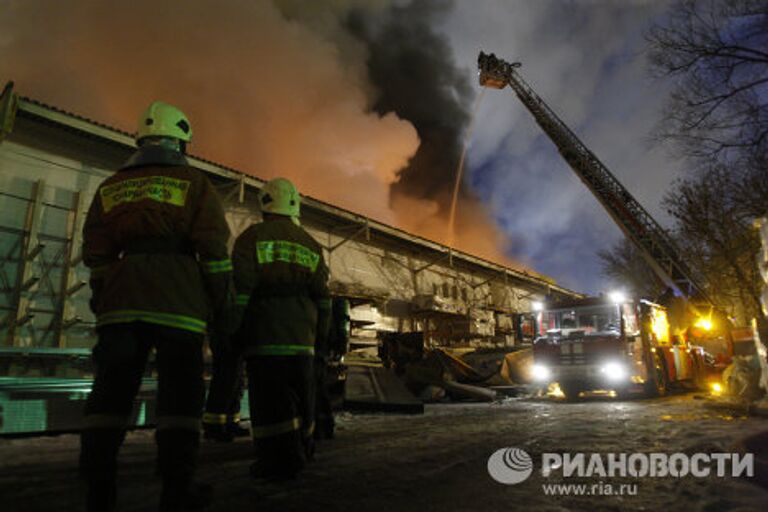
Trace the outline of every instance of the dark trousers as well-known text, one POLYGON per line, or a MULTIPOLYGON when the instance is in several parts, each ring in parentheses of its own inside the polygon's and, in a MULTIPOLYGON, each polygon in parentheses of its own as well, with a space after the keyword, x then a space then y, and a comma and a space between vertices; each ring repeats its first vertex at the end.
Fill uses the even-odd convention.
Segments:
POLYGON ((211 349, 213 358, 212 377, 210 382, 203 420, 204 425, 225 425, 238 423, 240 419, 240 403, 243 392, 243 360, 241 352, 232 347, 225 347, 223 343, 212 340, 211 349))
POLYGON ((331 439, 334 435, 334 431, 335 423, 333 415, 331 400, 327 382, 328 368, 327 364, 324 358, 316 358, 314 362, 315 384, 316 391, 315 396, 316 405, 315 409, 316 421, 315 439, 331 439))
POLYGON ((304 465, 313 445, 312 435, 314 430, 314 385, 313 358, 309 356, 261 356, 247 358, 246 365, 248 374, 250 414, 253 438, 257 457, 268 471, 277 474, 298 472, 304 465))
MULTIPOLYGON (((190 482, 195 468, 199 443, 199 427, 204 395, 202 345, 202 335, 177 329, 139 322, 104 326, 98 330, 98 342, 93 351, 95 378, 92 390, 86 402, 81 439, 80 467, 83 474, 89 481, 91 492, 113 486, 116 473, 116 458, 132 413, 134 399, 140 386, 150 351, 155 347, 158 376, 156 441, 158 445, 158 466, 166 487, 184 487, 190 482)), ((90 508, 95 510, 104 505, 93 504, 90 508)))

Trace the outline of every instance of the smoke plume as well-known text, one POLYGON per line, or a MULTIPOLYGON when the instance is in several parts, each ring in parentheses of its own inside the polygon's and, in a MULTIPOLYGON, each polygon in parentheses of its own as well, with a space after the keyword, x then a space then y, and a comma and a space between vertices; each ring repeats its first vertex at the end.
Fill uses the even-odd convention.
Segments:
POLYGON ((430 238, 449 243, 453 241, 461 248, 497 261, 505 261, 503 250, 505 241, 466 186, 460 187, 458 215, 454 233, 449 233, 447 222, 458 164, 466 139, 470 116, 468 110, 475 94, 463 71, 458 69, 447 40, 434 29, 451 8, 451 2, 414 1, 403 5, 393 5, 385 12, 373 17, 362 11, 351 11, 346 24, 352 34, 364 42, 369 52, 367 63, 368 74, 376 93, 372 109, 381 115, 393 112, 412 123, 420 139, 420 144, 415 154, 397 174, 397 179, 391 186, 390 202, 400 224, 411 230, 427 234, 430 238))
MULTIPOLYGON (((459 73, 446 44, 433 25, 451 4, 416 1, 407 4, 358 0, 324 2, 285 0, 254 2, 247 0, 163 2, 148 0, 117 2, 98 0, 18 0, 5 2, 0 23, 0 79, 14 79, 20 93, 132 132, 137 115, 152 101, 159 98, 182 108, 192 120, 194 137, 190 152, 265 178, 282 175, 293 179, 304 193, 442 242, 447 239, 447 211, 473 91, 459 73)), ((457 221, 456 247, 498 261, 503 259, 503 241, 483 210, 463 188, 457 221)))

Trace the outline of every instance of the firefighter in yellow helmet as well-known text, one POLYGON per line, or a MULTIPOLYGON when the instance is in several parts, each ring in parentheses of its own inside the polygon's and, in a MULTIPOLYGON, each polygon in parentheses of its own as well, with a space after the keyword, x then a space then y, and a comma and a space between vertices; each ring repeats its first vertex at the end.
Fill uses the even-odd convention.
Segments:
POLYGON ((314 385, 313 362, 316 340, 321 343, 327 334, 330 317, 330 299, 328 287, 328 272, 320 245, 299 225, 300 197, 292 182, 283 178, 276 178, 265 184, 258 194, 258 200, 263 216, 263 222, 250 226, 237 238, 233 252, 234 276, 238 305, 244 308, 241 325, 236 337, 245 357, 248 377, 252 433, 256 450, 256 462, 250 467, 253 477, 276 479, 291 478, 299 472, 313 452, 314 408, 314 385))
POLYGON ((192 139, 192 128, 185 114, 173 106, 156 100, 140 118, 137 139, 138 149, 116 173, 105 180, 98 188, 89 209, 83 231, 83 259, 91 271, 92 309, 97 319, 98 342, 93 351, 96 377, 86 405, 81 438, 81 471, 88 483, 88 511, 113 511, 116 499, 116 459, 150 352, 155 349, 158 380, 156 417, 159 473, 163 481, 160 511, 195 510, 210 502, 210 487, 193 482, 199 442, 200 419, 204 394, 202 343, 211 318, 216 329, 226 329, 227 307, 235 307, 231 278, 232 267, 226 245, 230 234, 220 199, 204 174, 189 166, 185 157, 186 145, 192 139))

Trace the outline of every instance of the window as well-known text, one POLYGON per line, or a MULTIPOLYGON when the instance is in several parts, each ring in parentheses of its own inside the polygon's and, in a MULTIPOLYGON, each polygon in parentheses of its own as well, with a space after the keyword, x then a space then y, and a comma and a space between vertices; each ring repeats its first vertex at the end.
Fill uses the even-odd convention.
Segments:
POLYGON ((580 330, 586 333, 606 333, 619 334, 620 330, 620 322, 617 307, 612 305, 602 305, 600 306, 588 306, 571 309, 557 310, 548 311, 544 313, 544 317, 543 327, 548 330, 556 329, 567 330, 580 330))

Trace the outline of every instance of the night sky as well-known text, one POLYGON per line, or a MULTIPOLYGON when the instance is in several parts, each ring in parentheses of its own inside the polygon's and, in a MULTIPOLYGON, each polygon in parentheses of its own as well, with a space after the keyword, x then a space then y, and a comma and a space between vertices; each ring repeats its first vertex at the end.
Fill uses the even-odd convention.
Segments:
MULTIPOLYGON (((297 182, 303 192, 439 241, 445 241, 448 197, 455 171, 452 164, 467 126, 467 115, 478 92, 475 60, 480 49, 523 64, 520 73, 663 226, 669 224, 659 204, 679 165, 664 148, 651 144, 650 133, 659 118, 670 85, 649 78, 643 32, 664 15, 669 2, 615 1, 498 0, 433 2, 338 0, 327 2, 292 0, 259 1, 109 2, 90 0, 0 0, 0 80, 14 79, 20 93, 132 132, 137 115, 151 101, 159 98, 182 107, 189 115, 196 130, 191 152, 265 178, 283 174, 297 182), (422 92, 440 99, 433 108, 420 97, 404 98, 419 72, 431 82, 422 92), (416 154, 421 144, 424 165, 401 171, 416 154), (402 69, 403 55, 414 57, 409 64, 431 67, 402 69), (430 143, 427 128, 440 128, 430 143), (401 84, 404 92, 387 86, 401 84)), ((487 90, 479 109, 469 151, 455 239, 459 249, 497 259, 501 254, 579 291, 597 293, 613 286, 602 277, 596 252, 620 240, 620 231, 568 167, 512 92, 487 90)))
MULTIPOLYGON (((665 101, 668 84, 649 78, 643 34, 651 22, 665 13, 668 2, 566 2, 562 1, 510 2, 501 0, 482 2, 484 9, 477 9, 469 2, 459 2, 445 26, 458 61, 470 62, 479 49, 493 52, 509 61, 522 61, 521 75, 663 226, 669 221, 659 204, 679 165, 666 149, 653 144, 650 135, 665 101)), ((558 152, 509 88, 500 91, 489 89, 483 98, 471 147, 468 179, 474 191, 491 206, 492 214, 508 237, 510 254, 574 289, 595 293, 611 288, 600 274, 600 263, 595 253, 610 246, 623 236, 604 210, 559 156, 558 152)))

